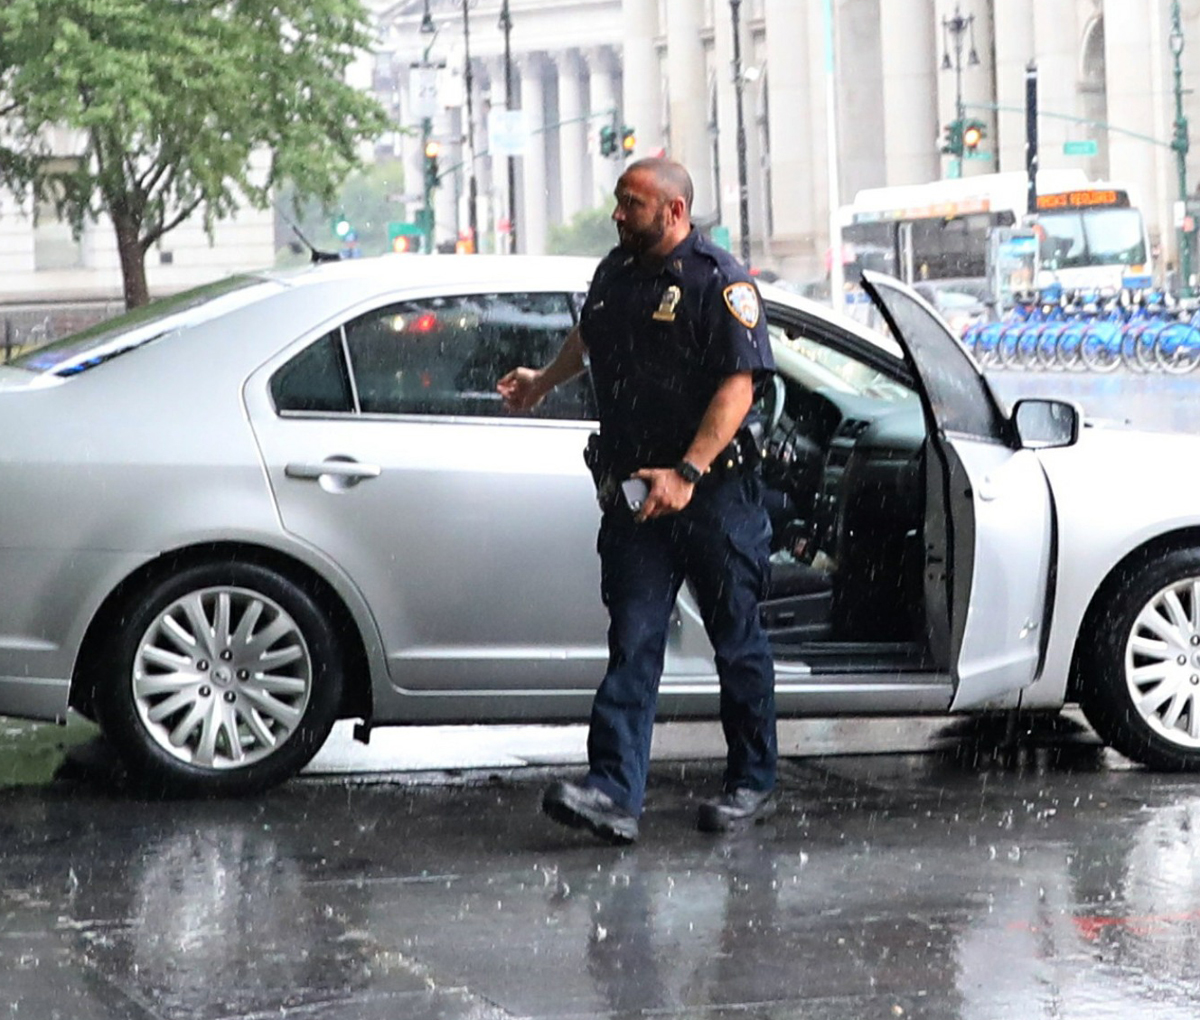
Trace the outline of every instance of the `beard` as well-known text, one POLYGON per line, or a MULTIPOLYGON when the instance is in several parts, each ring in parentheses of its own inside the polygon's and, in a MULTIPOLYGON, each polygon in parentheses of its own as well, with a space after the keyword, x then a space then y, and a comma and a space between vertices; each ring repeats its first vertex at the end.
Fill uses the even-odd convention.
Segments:
POLYGON ((618 224, 618 236, 621 249, 633 255, 642 255, 657 246, 666 234, 665 208, 661 207, 656 211, 653 221, 645 227, 638 229, 632 228, 625 224, 618 224))

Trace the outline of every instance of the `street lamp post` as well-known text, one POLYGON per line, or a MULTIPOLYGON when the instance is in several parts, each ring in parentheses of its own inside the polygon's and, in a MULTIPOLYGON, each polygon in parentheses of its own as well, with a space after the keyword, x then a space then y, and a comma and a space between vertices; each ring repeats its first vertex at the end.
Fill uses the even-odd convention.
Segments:
MULTIPOLYGON (((433 202, 433 183, 425 171, 432 132, 432 118, 426 114, 422 119, 421 149, 423 164, 423 213, 422 218, 423 250, 427 255, 433 252, 434 221, 433 202)), ((429 8, 429 0, 425 0, 422 20, 419 27, 419 33, 430 38, 424 50, 420 67, 427 73, 430 66, 429 56, 437 34, 437 28, 432 18, 429 8)))
POLYGON ((749 195, 747 161, 747 148, 743 104, 743 75, 740 39, 740 9, 742 0, 730 0, 732 21, 733 73, 735 92, 737 165, 739 196, 739 216, 740 256, 744 264, 749 268, 751 256, 749 216, 749 195))
POLYGON ((1172 146, 1175 152, 1180 202, 1182 206, 1177 233, 1177 242, 1180 273, 1180 296, 1191 297, 1193 293, 1191 283, 1192 264, 1191 237, 1186 227, 1188 190, 1187 185, 1187 156, 1189 149, 1189 132, 1188 121, 1183 111, 1183 93, 1181 59, 1184 43, 1179 0, 1173 0, 1171 12, 1172 24, 1169 36, 1169 44, 1173 59, 1175 116, 1172 146))
MULTIPOLYGON (((503 0, 499 23, 504 36, 505 108, 511 111, 513 107, 513 71, 510 42, 512 23, 509 7, 509 0, 503 0)), ((510 154, 507 158, 507 196, 509 231, 508 250, 515 254, 517 241, 516 220, 516 202, 515 159, 510 154)))
MULTIPOLYGON (((968 58, 968 66, 978 65, 980 61, 975 45, 973 30, 974 14, 963 16, 957 3, 954 16, 942 18, 943 36, 943 51, 942 70, 955 70, 955 106, 954 121, 958 128, 960 138, 965 119, 962 85, 962 53, 964 36, 970 31, 970 48, 968 58), (954 58, 952 63, 948 39, 953 39, 954 58)), ((959 151, 954 154, 951 177, 962 177, 962 153, 959 151)))
POLYGON ((470 235, 471 253, 476 252, 478 244, 477 219, 477 183, 474 163, 475 159, 475 150, 473 104, 473 75, 471 61, 469 35, 469 0, 462 0, 464 48, 464 80, 466 107, 468 155, 466 160, 468 203, 468 226, 470 235))

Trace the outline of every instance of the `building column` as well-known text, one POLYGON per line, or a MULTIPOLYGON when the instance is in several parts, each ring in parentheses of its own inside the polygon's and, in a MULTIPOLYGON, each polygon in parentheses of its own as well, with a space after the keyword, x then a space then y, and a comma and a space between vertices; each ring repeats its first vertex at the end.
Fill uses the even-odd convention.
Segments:
MULTIPOLYGON (((1156 138, 1170 140, 1174 135, 1173 59, 1168 42, 1171 24, 1166 5, 1152 5, 1149 12, 1135 5, 1107 2, 1103 6, 1108 122, 1114 126, 1129 127, 1156 138)), ((1135 189, 1130 199, 1141 207, 1152 239, 1164 253, 1157 268, 1161 272, 1168 260, 1179 270, 1174 204, 1180 198, 1175 151, 1165 146, 1156 146, 1144 140, 1116 132, 1108 132, 1109 177, 1112 181, 1134 185, 1141 183, 1144 190, 1135 189)), ((1200 33, 1186 31, 1190 26, 1185 22, 1185 47, 1200 46, 1200 33)), ((1189 121, 1193 150, 1195 146, 1197 121, 1189 121)), ((1186 89, 1197 84, 1185 71, 1183 82, 1186 89)), ((1189 182, 1189 192, 1196 194, 1194 177, 1189 182)), ((1197 260, 1193 257, 1192 269, 1195 274, 1197 260)))
POLYGON ((658 0, 622 0, 623 106, 626 122, 635 129, 637 142, 634 158, 640 157, 665 148, 663 129, 662 69, 656 41, 663 31, 658 23, 658 0))
MULTIPOLYGON (((1024 172, 1026 132, 1025 115, 1026 96, 1025 79, 1027 65, 1037 54, 1033 25, 1034 0, 1004 0, 992 4, 995 40, 994 45, 996 76, 996 104, 1002 108, 996 114, 994 138, 988 142, 998 158, 998 170, 1003 171, 1024 172)), ((1044 73, 1039 66, 1039 93, 1044 73)))
MULTIPOLYGON (((490 132, 487 136, 487 149, 489 153, 489 200, 492 218, 489 225, 493 232, 495 252, 505 254, 510 252, 510 234, 500 229, 501 220, 511 220, 514 211, 510 209, 508 198, 511 193, 509 186, 509 170, 516 176, 516 167, 508 156, 494 152, 490 132)), ((492 110, 506 109, 505 90, 505 68, 503 56, 489 58, 485 62, 487 76, 490 84, 487 111, 489 118, 492 110)), ((518 101, 514 92, 514 108, 518 101)), ((514 85, 516 85, 516 74, 514 65, 514 85)))
POLYGON ((577 213, 591 205, 585 201, 584 165, 592 123, 590 119, 585 119, 585 105, 580 61, 577 51, 569 50, 556 53, 553 57, 558 76, 559 155, 562 220, 566 223, 577 213))
POLYGON ((873 183, 891 185, 920 183, 936 180, 940 175, 939 146, 931 141, 940 138, 941 126, 937 120, 937 111, 928 99, 936 93, 936 76, 941 57, 938 51, 933 0, 883 0, 879 6, 882 71, 882 87, 879 95, 884 113, 885 179, 873 183))
MULTIPOLYGON (((1033 5, 1033 38, 1037 47, 1039 111, 1072 116, 1082 115, 1077 103, 1077 85, 1079 78, 1078 55, 1082 37, 1074 3, 1042 3, 1033 5)), ((1067 120, 1042 116, 1039 120, 1039 168, 1043 170, 1074 165, 1063 157, 1063 143, 1080 129, 1067 120)))
POLYGON ((545 84, 543 78, 546 62, 542 55, 530 53, 515 59, 520 69, 520 103, 524 111, 528 137, 525 154, 521 161, 521 197, 519 215, 518 250, 526 254, 544 254, 547 232, 547 209, 549 200, 546 169, 545 120, 545 84))
MULTIPOLYGON (((619 128, 621 118, 619 112, 614 116, 607 112, 618 108, 618 96, 615 78, 615 61, 612 53, 607 47, 598 47, 583 51, 588 73, 588 102, 590 115, 588 123, 594 138, 598 138, 599 127, 615 120, 619 128)), ((588 147, 592 154, 591 167, 592 171, 591 194, 584 197, 590 207, 610 201, 623 161, 599 154, 598 142, 588 147)))
MULTIPOLYGON (((708 130, 708 87, 704 48, 701 41, 704 5, 692 0, 666 0, 666 35, 668 42, 666 65, 669 103, 669 138, 668 155, 684 165, 693 175, 696 192, 693 213, 698 218, 703 219, 715 216, 717 205, 709 174, 696 171, 711 164, 708 130)), ((715 8, 729 14, 728 4, 717 2, 715 8)))
POLYGON ((828 191, 826 184, 825 105, 823 76, 824 58, 820 5, 800 5, 791 0, 763 0, 766 28, 766 62, 768 69, 774 231, 772 250, 783 274, 801 282, 815 281, 824 275, 822 256, 827 244, 827 229, 816 225, 827 223, 828 191))

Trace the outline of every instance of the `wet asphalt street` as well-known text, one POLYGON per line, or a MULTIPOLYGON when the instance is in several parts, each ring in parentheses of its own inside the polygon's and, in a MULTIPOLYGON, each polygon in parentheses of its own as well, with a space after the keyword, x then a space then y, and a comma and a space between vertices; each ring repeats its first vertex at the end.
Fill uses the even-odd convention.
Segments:
POLYGON ((1051 725, 1023 725, 1018 743, 1006 743, 1004 724, 940 723, 919 753, 857 754, 851 729, 839 754, 790 758, 783 764, 781 810, 769 823, 739 834, 716 838, 695 832, 696 798, 715 789, 720 765, 714 759, 655 762, 641 843, 618 851, 541 818, 537 803, 552 770, 542 766, 304 778, 250 801, 152 803, 131 797, 96 749, 61 764, 56 779, 0 791, 0 1016, 113 1020, 252 1018, 594 1018, 598 1017, 761 1018, 1195 1018, 1200 917, 1200 781, 1133 769, 1068 718, 1051 725))
MULTIPOLYGON (((484 727, 448 731, 441 746, 400 761, 405 731, 389 731, 368 757, 329 747, 308 774, 266 795, 242 801, 149 802, 130 794, 104 746, 85 732, 74 750, 12 728, 0 740, 12 753, 0 763, 0 1018, 95 1020, 316 1020, 671 1017, 685 1020, 919 1018, 970 1020, 1196 1018, 1200 1007, 1200 778, 1150 774, 1103 748, 1072 715, 1007 728, 1007 721, 788 725, 779 813, 765 825, 724 838, 695 832, 696 799, 715 791, 720 773, 718 731, 700 728, 698 739, 658 746, 640 844, 619 851, 546 821, 537 807, 551 776, 579 774, 578 746, 524 733, 534 750, 487 745, 484 765, 468 763, 493 736, 484 727)), ((1076 397, 1093 413, 1154 429, 1193 428, 1196 379, 996 375, 997 388, 1008 400, 1022 392, 1076 397)))

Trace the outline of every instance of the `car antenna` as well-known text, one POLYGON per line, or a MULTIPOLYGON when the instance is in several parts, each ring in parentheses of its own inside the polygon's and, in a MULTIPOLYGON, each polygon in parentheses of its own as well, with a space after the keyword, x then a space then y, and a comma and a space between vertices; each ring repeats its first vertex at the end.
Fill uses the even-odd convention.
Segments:
POLYGON ((318 263, 334 261, 340 261, 341 257, 338 253, 319 250, 310 242, 300 230, 298 226, 289 220, 289 224, 294 232, 303 244, 309 249, 312 263, 318 263))

